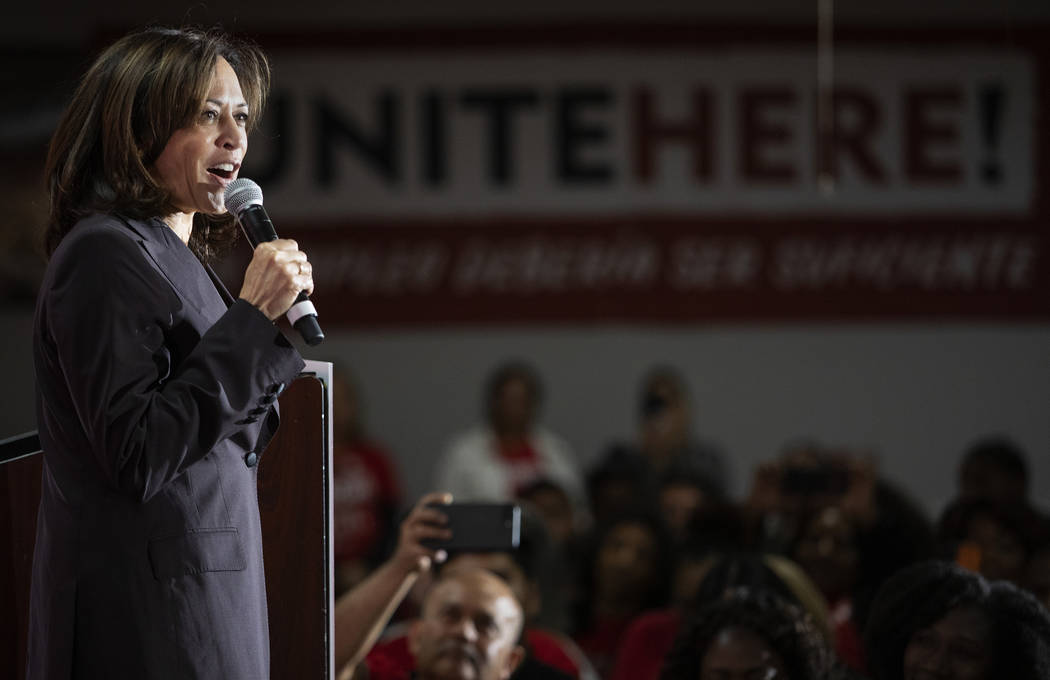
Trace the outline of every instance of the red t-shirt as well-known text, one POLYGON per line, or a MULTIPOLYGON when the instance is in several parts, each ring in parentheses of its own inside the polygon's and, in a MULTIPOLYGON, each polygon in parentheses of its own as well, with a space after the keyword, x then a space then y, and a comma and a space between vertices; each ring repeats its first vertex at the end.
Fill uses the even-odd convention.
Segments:
MULTIPOLYGON (((415 668, 415 660, 409 648, 407 634, 400 634, 389 639, 378 642, 367 655, 365 660, 372 678, 382 678, 382 680, 406 680, 415 668)), ((571 675, 575 678, 579 679, 579 668, 564 648, 556 635, 537 629, 530 628, 525 631, 526 642, 533 657, 539 661, 571 675)))
MULTIPOLYGON (((613 672, 609 680, 657 680, 662 669, 663 659, 671 649, 683 621, 680 611, 669 609, 647 613, 636 619, 624 634, 613 672)), ((863 644, 852 618, 848 600, 837 602, 831 609, 835 652, 850 668, 862 672, 866 671, 863 644)))
POLYGON ((600 678, 611 678, 612 668, 624 634, 632 622, 632 618, 625 619, 613 619, 596 622, 590 629, 583 633, 575 636, 576 643, 589 659, 600 678))
POLYGON ((643 614, 633 621, 623 636, 610 680, 658 680, 666 654, 670 651, 681 625, 682 618, 679 610, 667 609, 643 614))
POLYGON ((829 606, 829 614, 833 630, 835 650, 842 661, 850 668, 862 672, 866 672, 866 662, 863 641, 852 616, 853 612, 850 598, 846 597, 841 599, 829 606))
POLYGON ((384 537, 388 524, 401 500, 398 481, 389 451, 374 442, 363 441, 348 445, 336 445, 333 457, 333 549, 336 562, 369 557, 384 537))
POLYGON ((505 470, 508 484, 507 491, 511 497, 515 497, 537 479, 542 476, 541 462, 538 454, 528 441, 523 441, 513 444, 499 444, 499 456, 505 470))

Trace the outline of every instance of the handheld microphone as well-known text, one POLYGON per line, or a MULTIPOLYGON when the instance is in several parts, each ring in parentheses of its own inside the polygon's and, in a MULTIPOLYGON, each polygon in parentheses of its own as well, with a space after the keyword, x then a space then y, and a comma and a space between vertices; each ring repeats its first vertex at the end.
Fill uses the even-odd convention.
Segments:
MULTIPOLYGON (((234 215, 253 249, 260 243, 276 240, 278 237, 273 224, 263 207, 263 197, 261 189, 253 180, 241 177, 235 180, 228 185, 224 193, 224 203, 227 211, 234 215)), ((316 309, 305 292, 301 290, 295 302, 286 314, 289 323, 297 330, 308 345, 315 346, 324 339, 324 335, 318 323, 316 309)))

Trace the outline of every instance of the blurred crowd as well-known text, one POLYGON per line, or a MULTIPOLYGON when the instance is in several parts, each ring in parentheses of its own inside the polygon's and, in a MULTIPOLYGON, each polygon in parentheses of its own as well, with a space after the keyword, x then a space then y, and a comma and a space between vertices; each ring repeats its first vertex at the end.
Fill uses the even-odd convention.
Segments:
POLYGON ((356 389, 343 379, 335 385, 335 466, 336 656, 344 678, 475 680, 551 678, 594 680, 846 678, 899 679, 1050 679, 1050 521, 1029 502, 1027 454, 1005 436, 981 439, 958 457, 956 498, 936 518, 881 475, 872 456, 808 441, 787 442, 780 454, 751 471, 747 494, 741 502, 728 494, 730 462, 725 453, 695 435, 686 384, 672 368, 656 367, 643 379, 638 396, 638 429, 634 441, 614 442, 585 470, 564 438, 539 423, 542 384, 535 370, 523 362, 496 366, 484 387, 485 419, 451 439, 436 467, 435 492, 417 501, 407 516, 391 454, 366 434, 356 389), (523 509, 523 525, 518 549, 475 552, 445 551, 437 542, 451 535, 440 505, 451 502, 513 502, 523 509))

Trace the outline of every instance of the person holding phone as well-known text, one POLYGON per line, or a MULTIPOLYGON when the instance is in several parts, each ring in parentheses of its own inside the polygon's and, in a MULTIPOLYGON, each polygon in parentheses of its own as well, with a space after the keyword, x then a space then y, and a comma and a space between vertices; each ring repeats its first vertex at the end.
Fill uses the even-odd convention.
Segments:
POLYGON ((423 495, 401 523, 397 545, 392 556, 362 581, 340 596, 335 605, 334 616, 335 639, 333 644, 335 664, 340 680, 346 680, 352 677, 378 639, 399 606, 420 577, 428 574, 433 565, 447 560, 447 553, 443 548, 434 546, 432 541, 446 541, 452 538, 447 515, 439 508, 452 504, 452 496, 444 491, 423 495))

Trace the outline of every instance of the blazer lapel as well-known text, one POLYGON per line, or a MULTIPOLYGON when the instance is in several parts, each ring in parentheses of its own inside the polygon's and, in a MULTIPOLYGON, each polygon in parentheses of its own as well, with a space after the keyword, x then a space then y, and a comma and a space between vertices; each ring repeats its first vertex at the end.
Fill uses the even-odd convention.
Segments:
POLYGON ((203 267, 196 257, 167 226, 158 221, 145 222, 136 220, 125 221, 140 237, 140 243, 159 271, 186 302, 194 307, 212 321, 228 307, 224 298, 213 284, 212 274, 201 276, 203 267))
POLYGON ((235 300, 223 283, 210 264, 205 264, 204 267, 212 281, 215 287, 227 308, 231 306, 235 301, 235 300))

